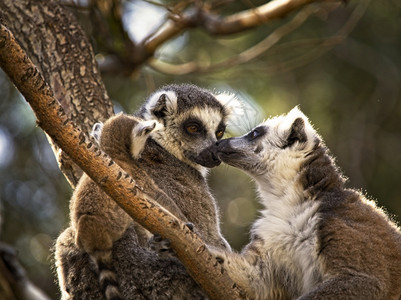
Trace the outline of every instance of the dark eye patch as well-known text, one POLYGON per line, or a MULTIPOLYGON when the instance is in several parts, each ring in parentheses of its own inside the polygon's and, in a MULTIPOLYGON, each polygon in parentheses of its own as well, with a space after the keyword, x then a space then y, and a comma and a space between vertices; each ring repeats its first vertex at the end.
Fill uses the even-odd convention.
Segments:
POLYGON ((266 132, 266 128, 264 126, 261 126, 257 127, 247 134, 246 137, 247 140, 252 141, 263 136, 266 132))
POLYGON ((187 134, 191 136, 205 134, 206 132, 205 128, 200 120, 195 118, 190 118, 186 120, 182 123, 183 131, 187 134))
POLYGON ((215 133, 216 135, 216 137, 219 141, 222 138, 225 132, 226 126, 224 123, 220 123, 215 133))

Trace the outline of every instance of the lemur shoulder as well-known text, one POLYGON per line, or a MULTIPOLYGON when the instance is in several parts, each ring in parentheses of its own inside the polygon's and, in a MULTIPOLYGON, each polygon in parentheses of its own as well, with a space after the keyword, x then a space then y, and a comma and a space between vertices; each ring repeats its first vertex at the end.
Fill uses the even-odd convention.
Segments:
POLYGON ((226 139, 218 143, 217 155, 223 162, 243 170, 255 180, 263 208, 261 216, 253 225, 251 232, 251 241, 240 254, 217 250, 212 250, 234 281, 246 290, 251 299, 392 299, 396 300, 401 299, 401 231, 377 205, 358 191, 344 187, 345 180, 323 142, 306 117, 297 107, 287 114, 267 120, 242 137, 226 139))
MULTIPOLYGON (((150 197, 158 201, 178 217, 193 224, 201 238, 218 248, 229 249, 229 245, 220 233, 219 216, 215 201, 210 192, 206 180, 206 167, 214 167, 220 163, 212 150, 218 140, 223 136, 228 118, 237 102, 225 94, 217 95, 193 85, 169 85, 152 94, 135 116, 121 114, 111 118, 102 126, 95 128, 94 135, 99 138, 100 148, 105 152, 142 186, 150 197), (132 134, 137 131, 138 120, 160 124, 157 129, 148 131, 149 138, 132 134), (137 146, 138 137, 145 147, 137 146)), ((88 220, 92 220, 93 211, 80 211, 74 203, 79 202, 95 203, 94 208, 101 210, 100 203, 107 198, 107 205, 118 217, 104 217, 102 223, 110 223, 106 231, 113 232, 113 236, 106 239, 112 243, 96 243, 96 250, 83 249, 90 254, 95 252, 111 257, 112 246, 125 232, 133 221, 89 179, 84 177, 73 195, 71 212, 72 226, 76 228, 76 244, 82 247, 81 236, 85 240, 98 239, 105 240, 109 234, 102 232, 104 226, 96 228, 96 225, 80 226, 88 220), (86 228, 84 233, 80 232, 80 228, 86 228)), ((67 244, 61 237, 56 246, 56 256, 60 283, 63 290, 68 286, 63 263, 68 264, 66 253, 69 251, 67 244)), ((145 237, 139 240, 139 246, 145 246, 147 235, 141 235, 145 237)), ((146 232, 143 228, 136 226, 136 234, 146 232)), ((106 267, 108 274, 114 277, 111 267, 106 267)), ((112 286, 111 296, 119 293, 112 286)), ((92 249, 94 244, 90 242, 92 249)), ((73 287, 69 287, 70 293, 73 287)))

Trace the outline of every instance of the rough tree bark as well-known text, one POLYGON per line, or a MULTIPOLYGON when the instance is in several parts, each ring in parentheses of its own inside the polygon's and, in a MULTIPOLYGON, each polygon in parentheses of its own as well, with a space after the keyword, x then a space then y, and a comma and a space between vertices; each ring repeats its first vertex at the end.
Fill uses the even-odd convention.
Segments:
POLYGON ((229 294, 234 299, 243 298, 239 290, 208 251, 205 244, 182 222, 154 201, 149 201, 145 199, 146 192, 123 170, 116 164, 91 141, 82 130, 69 119, 39 72, 16 42, 11 33, 6 27, 0 25, 0 65, 20 91, 33 109, 39 125, 53 140, 63 150, 111 197, 136 221, 150 231, 159 233, 170 240, 178 258, 183 262, 192 276, 204 287, 211 299, 222 299, 229 294))
MULTIPOLYGON (((84 140, 82 132, 88 132, 94 123, 109 118, 113 113, 112 105, 104 86, 97 67, 92 49, 83 31, 76 21, 72 13, 61 6, 58 1, 50 0, 38 0, 34 1, 26 0, 1 0, 0 5, 0 22, 6 25, 13 33, 20 44, 39 69, 54 94, 56 101, 53 105, 60 103, 67 117, 80 127, 68 129, 76 132, 81 132, 79 139, 84 140)), ((156 291, 152 295, 169 294, 166 290, 158 291, 158 286, 146 287, 146 283, 151 277, 153 282, 158 280, 162 281, 166 277, 164 272, 173 272, 176 276, 177 284, 186 286, 190 290, 199 290, 200 298, 204 295, 202 291, 187 274, 179 262, 174 262, 167 266, 160 263, 156 255, 136 248, 136 240, 125 237, 117 243, 113 253, 117 260, 116 264, 123 267, 116 267, 119 278, 124 278, 126 289, 131 293, 128 298, 135 299, 145 298, 131 287, 141 285, 143 289, 152 288, 156 291)), ((58 157, 60 168, 72 186, 74 188, 82 173, 81 169, 67 156, 62 153, 55 143, 51 141, 54 150, 58 157)), ((185 255, 185 249, 199 250, 200 255, 205 255, 204 260, 206 265, 210 264, 210 258, 202 247, 202 243, 190 234, 192 241, 184 238, 184 246, 176 249, 184 263, 190 258, 185 255), (193 241, 196 246, 190 246, 193 241)), ((171 225, 169 230, 157 227, 159 233, 165 232, 165 236, 174 241, 179 241, 180 229, 175 225, 171 225)), ((88 265, 75 266, 76 271, 88 275, 88 287, 97 281, 88 265)), ((115 165, 101 173, 96 169, 97 174, 104 176, 96 180, 100 180, 108 174, 117 177, 120 171, 115 165)), ((116 202, 118 202, 127 208, 132 207, 127 201, 129 197, 123 190, 116 202)), ((62 126, 58 127, 59 133, 52 132, 52 138, 58 138, 60 132, 64 132, 72 124, 66 121, 62 126)), ((153 36, 148 43, 153 46, 148 49, 143 62, 158 45, 153 36)), ((83 255, 78 250, 69 254, 73 260, 83 255)), ((167 223, 175 218, 165 213, 161 217, 167 223)), ((109 192, 118 194, 118 185, 109 187, 109 192)), ((308 0, 299 0, 296 7, 312 2, 308 0)), ((200 276, 200 283, 205 274, 197 275, 196 268, 193 268, 193 276, 200 276)), ((178 285, 170 285, 172 295, 178 285)), ((106 166, 109 162, 103 159, 99 164, 106 166)), ((93 165, 89 165, 87 171, 91 174, 93 165)), ((37 77, 36 73, 29 73, 27 79, 31 76, 37 77)), ((95 160, 97 156, 92 154, 87 154, 95 160)), ((70 231, 66 230, 63 234, 72 235, 70 231)), ((175 33, 168 32, 167 36, 172 37, 175 33)), ((208 15, 204 15, 202 19, 206 22, 208 15)), ((125 184, 133 183, 124 178, 125 184)), ((188 26, 200 26, 200 24, 188 24, 188 26)), ((104 183, 111 184, 113 179, 104 183)), ((157 226, 164 223, 156 222, 157 226)), ((152 204, 147 209, 152 210, 152 204)), ((197 266, 202 270, 202 264, 197 266)), ((161 289, 167 289, 164 284, 161 289)), ((170 224, 178 224, 174 221, 170 224)), ((215 274, 216 278, 221 275, 215 274)), ((279 1, 285 3, 289 1, 279 1)), ((287 12, 295 7, 291 7, 287 12)))
MULTIPOLYGON (((16 38, 43 75, 44 79, 50 86, 55 96, 69 117, 86 132, 90 132, 94 123, 105 120, 113 114, 113 108, 98 70, 92 48, 85 34, 75 19, 71 12, 62 7, 58 1, 40 0, 36 1, 22 0, 17 1, 11 0, 2 0, 0 4, 0 21, 15 34, 16 38)), ((50 139, 54 151, 57 155, 60 168, 73 188, 77 184, 82 172, 68 157, 62 154, 50 139)))
MULTIPOLYGON (((17 1, 11 0, 0 1, 0 21, 8 26, 15 35, 18 41, 40 69, 46 81, 54 92, 56 98, 62 106, 68 116, 87 133, 95 122, 104 120, 113 114, 111 102, 105 89, 99 73, 92 49, 84 33, 71 13, 60 5, 58 1, 40 0, 36 1, 24 0, 17 1)), ((146 284, 148 279, 152 281, 162 281, 173 273, 177 284, 168 287, 163 285, 154 287, 153 294, 169 293, 168 288, 172 295, 178 285, 184 285, 190 290, 199 290, 199 295, 204 295, 201 289, 185 271, 181 264, 177 262, 172 262, 168 265, 161 263, 157 255, 138 249, 136 240, 129 238, 132 234, 123 238, 116 246, 113 255, 117 258, 116 267, 119 278, 123 278, 131 288, 127 290, 132 292, 129 298, 133 299, 139 297, 137 290, 149 288, 146 284), (139 288, 132 290, 132 285, 139 288)), ((74 187, 82 174, 81 170, 66 155, 58 155, 60 167, 70 183, 74 187)), ((87 287, 98 284, 89 264, 72 266, 71 272, 76 271, 87 277, 87 287)), ((84 255, 78 249, 69 253, 71 261, 80 261, 84 255)), ((54 145, 55 153, 60 153, 58 148, 54 145)), ((70 231, 66 230, 64 234, 69 235, 70 231)))

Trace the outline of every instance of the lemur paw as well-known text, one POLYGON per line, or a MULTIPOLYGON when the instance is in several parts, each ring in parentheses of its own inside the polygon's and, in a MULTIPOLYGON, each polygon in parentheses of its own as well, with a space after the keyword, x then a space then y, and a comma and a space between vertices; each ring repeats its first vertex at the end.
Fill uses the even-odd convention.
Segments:
POLYGON ((161 235, 157 234, 155 234, 149 239, 148 244, 150 249, 155 252, 161 257, 176 257, 176 255, 174 251, 171 247, 170 242, 168 239, 164 239, 161 235))
POLYGON ((194 230, 194 225, 191 223, 189 222, 185 224, 187 226, 189 230, 193 232, 194 230))

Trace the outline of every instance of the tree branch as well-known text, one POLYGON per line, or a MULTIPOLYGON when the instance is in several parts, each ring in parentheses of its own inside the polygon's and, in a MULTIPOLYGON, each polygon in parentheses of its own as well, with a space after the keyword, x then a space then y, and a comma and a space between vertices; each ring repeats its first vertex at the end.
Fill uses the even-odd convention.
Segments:
POLYGON ((169 20, 159 29, 145 40, 140 48, 144 48, 138 52, 146 53, 147 58, 151 57, 159 46, 179 33, 185 28, 192 27, 200 27, 210 34, 215 35, 227 35, 241 32, 250 29, 278 18, 282 18, 290 12, 302 7, 313 2, 340 2, 337 0, 274 0, 256 8, 251 9, 234 14, 230 16, 223 17, 210 12, 202 7, 189 9, 180 16, 174 16, 169 20))
POLYGON ((35 113, 39 125, 55 142, 65 152, 121 207, 135 220, 151 232, 157 232, 171 241, 174 250, 191 275, 205 290, 211 299, 222 299, 229 296, 233 299, 245 298, 242 294, 208 251, 204 243, 180 221, 155 202, 146 200, 144 196, 146 192, 136 185, 135 181, 90 141, 82 131, 68 118, 39 72, 16 41, 10 31, 1 24, 0 29, 0 65, 23 95, 35 113))
POLYGON ((23 300, 27 299, 44 300, 51 300, 48 296, 31 282, 27 276, 25 271, 17 259, 15 250, 10 246, 1 242, 0 243, 0 293, 2 297, 1 299, 8 300, 16 300, 18 299, 23 300))
POLYGON ((183 75, 197 72, 200 73, 212 72, 217 70, 234 66, 246 63, 261 55, 279 42, 282 38, 302 25, 307 19, 307 18, 321 9, 319 7, 307 6, 300 11, 291 21, 281 26, 275 30, 264 39, 262 41, 246 50, 236 56, 227 59, 221 62, 206 66, 192 62, 176 65, 167 63, 156 59, 152 59, 149 61, 149 65, 156 70, 166 74, 179 75, 183 75))
MULTIPOLYGON (((154 58, 149 61, 149 65, 154 69, 162 73, 173 75, 184 75, 194 73, 203 73, 212 72, 246 63, 260 56, 265 53, 275 45, 285 36, 296 29, 304 23, 310 15, 315 14, 326 13, 338 7, 340 2, 329 3, 325 6, 306 6, 296 14, 292 20, 276 29, 264 39, 260 42, 237 55, 217 63, 204 65, 195 62, 191 62, 180 64, 172 64, 154 58)), ((280 50, 276 49, 277 52, 285 52, 284 48, 293 49, 309 46, 311 49, 301 56, 297 56, 285 62, 276 63, 275 65, 263 66, 264 73, 280 73, 304 65, 313 60, 319 57, 337 45, 344 41, 364 14, 371 0, 362 0, 357 6, 344 24, 338 31, 331 36, 318 39, 310 39, 299 41, 293 41, 282 44, 276 47, 281 47, 280 50)))

